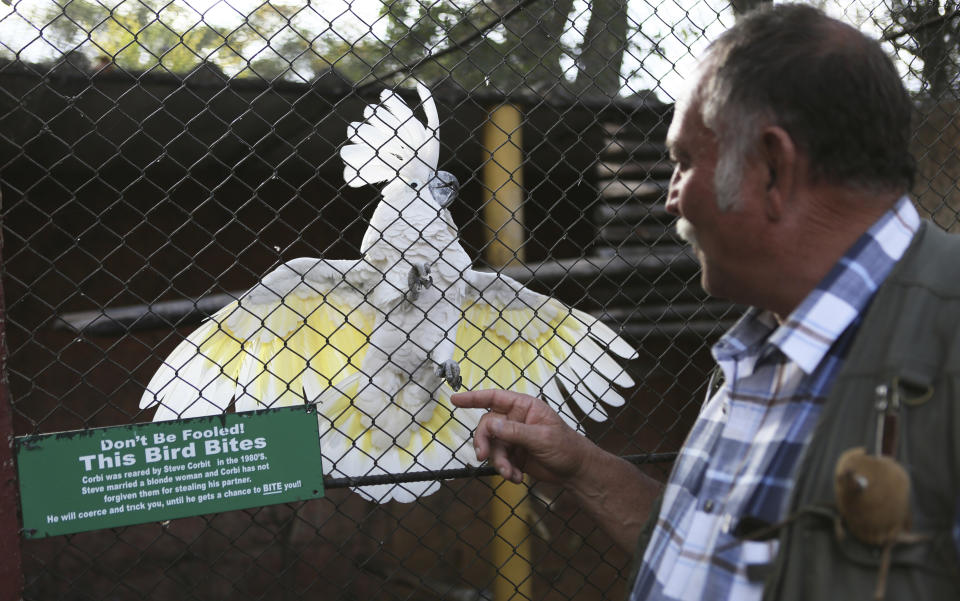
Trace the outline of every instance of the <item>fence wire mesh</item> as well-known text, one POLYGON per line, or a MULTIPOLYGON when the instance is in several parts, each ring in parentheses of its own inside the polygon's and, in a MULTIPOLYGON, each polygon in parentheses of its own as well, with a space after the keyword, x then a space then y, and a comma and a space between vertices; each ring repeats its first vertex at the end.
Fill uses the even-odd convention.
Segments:
MULTIPOLYGON (((498 272, 603 320, 640 353, 620 364, 637 384, 616 389, 627 400, 603 421, 587 420, 588 405, 567 404, 590 438, 614 453, 632 457, 650 474, 663 480, 699 406, 712 364, 708 347, 738 314, 737 308, 707 297, 699 287, 696 264, 672 229, 662 203, 672 169, 663 144, 673 105, 700 51, 751 2, 615 0, 431 0, 289 2, 232 0, 85 0, 0 4, 0 157, 9 380, 17 436, 150 421, 155 409, 138 407, 152 374, 198 324, 286 261, 299 257, 357 258, 380 195, 380 186, 347 187, 340 155, 351 123, 386 89, 396 89, 414 107, 416 81, 429 86, 439 109, 440 168, 455 174, 462 187, 449 209, 474 268, 498 272), (493 116, 506 106, 521 117, 517 126, 505 126, 493 116), (498 154, 507 145, 521 149, 517 165, 498 154)), ((508 484, 482 470, 451 474, 416 465, 420 477, 443 480, 439 490, 412 503, 374 503, 345 487, 355 481, 331 476, 324 499, 22 542, 26 599, 603 599, 623 596, 628 560, 560 490, 542 483, 508 484)), ((958 230, 957 5, 935 1, 871 3, 823 3, 823 9, 884 40, 917 102, 914 151, 921 170, 914 196, 921 211, 945 229, 958 230)))

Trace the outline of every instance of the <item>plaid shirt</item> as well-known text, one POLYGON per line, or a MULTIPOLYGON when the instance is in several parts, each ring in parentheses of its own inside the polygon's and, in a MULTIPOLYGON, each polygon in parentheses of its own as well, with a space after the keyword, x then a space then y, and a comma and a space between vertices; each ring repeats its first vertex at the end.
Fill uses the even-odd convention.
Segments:
POLYGON ((745 516, 773 524, 784 518, 798 460, 811 436, 823 402, 861 319, 860 315, 910 243, 919 225, 919 215, 905 196, 863 235, 782 325, 769 312, 751 308, 713 347, 713 354, 725 378, 725 384, 705 403, 677 459, 664 495, 661 511, 632 592, 630 600, 755 600, 762 596, 762 580, 747 578, 748 565, 769 563, 775 558, 778 541, 739 542, 733 532, 745 516))

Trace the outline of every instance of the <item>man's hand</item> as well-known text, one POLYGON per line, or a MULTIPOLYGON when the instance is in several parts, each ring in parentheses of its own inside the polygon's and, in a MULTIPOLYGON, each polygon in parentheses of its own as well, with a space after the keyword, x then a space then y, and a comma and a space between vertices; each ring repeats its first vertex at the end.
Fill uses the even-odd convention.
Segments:
POLYGON ((661 483, 647 476, 630 463, 602 449, 574 431, 544 402, 528 395, 503 390, 484 390, 453 394, 451 400, 457 407, 489 409, 488 413, 482 417, 474 433, 474 443, 478 458, 487 461, 507 480, 520 484, 524 472, 536 479, 560 485, 572 493, 579 503, 625 551, 633 551, 647 515, 662 487, 661 483))
POLYGON ((506 479, 519 484, 525 472, 539 480, 563 485, 579 475, 595 446, 568 426, 544 401, 528 395, 502 390, 483 390, 454 394, 451 398, 454 405, 467 408, 484 408, 490 410, 480 421, 474 433, 474 443, 478 459, 487 461, 506 479))

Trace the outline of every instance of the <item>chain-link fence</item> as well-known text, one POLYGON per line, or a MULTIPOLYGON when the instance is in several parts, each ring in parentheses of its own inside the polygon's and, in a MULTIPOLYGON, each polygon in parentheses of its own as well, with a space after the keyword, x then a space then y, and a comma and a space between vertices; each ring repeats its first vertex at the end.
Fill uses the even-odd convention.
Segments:
MULTIPOLYGON (((500 273, 607 323, 640 354, 620 364, 636 384, 613 388, 627 401, 602 422, 588 419, 589 405, 575 403, 576 384, 564 387, 570 412, 601 447, 633 458, 649 473, 663 480, 701 401, 711 364, 708 347, 738 313, 736 308, 707 297, 699 287, 696 263, 673 232, 662 202, 671 170, 663 144, 673 104, 699 51, 747 6, 717 3, 598 0, 307 2, 96 0, 13 2, 0 5, 0 155, 9 386, 17 436, 150 421, 156 409, 139 406, 152 375, 200 323, 286 261, 299 257, 357 259, 381 194, 381 186, 347 187, 341 155, 351 122, 360 121, 383 89, 399 89, 405 103, 416 108, 415 81, 430 88, 439 112, 440 166, 460 180, 459 194, 449 207, 473 268, 500 273)), ((325 499, 22 542, 25 599, 594 599, 622 597, 628 560, 561 491, 542 483, 508 484, 482 469, 432 473, 442 487, 412 503, 375 503, 348 489, 349 478, 330 476, 325 499)), ((886 41, 917 101, 918 205, 942 227, 957 229, 957 31, 960 21, 955 3, 899 2, 823 6, 886 41)), ((418 123, 429 121, 425 106, 416 109, 418 123)))

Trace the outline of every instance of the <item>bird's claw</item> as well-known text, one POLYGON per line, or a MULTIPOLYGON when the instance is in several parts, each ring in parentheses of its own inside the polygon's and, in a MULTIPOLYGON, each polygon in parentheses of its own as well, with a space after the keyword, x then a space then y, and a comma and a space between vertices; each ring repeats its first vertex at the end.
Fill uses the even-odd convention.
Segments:
POLYGON ((413 264, 408 275, 408 296, 411 301, 415 301, 419 296, 420 293, 424 288, 433 284, 432 276, 430 276, 431 268, 429 263, 413 264))
POLYGON ((455 391, 460 390, 462 386, 462 379, 459 365, 452 360, 447 360, 438 366, 435 373, 439 377, 443 377, 455 391))

